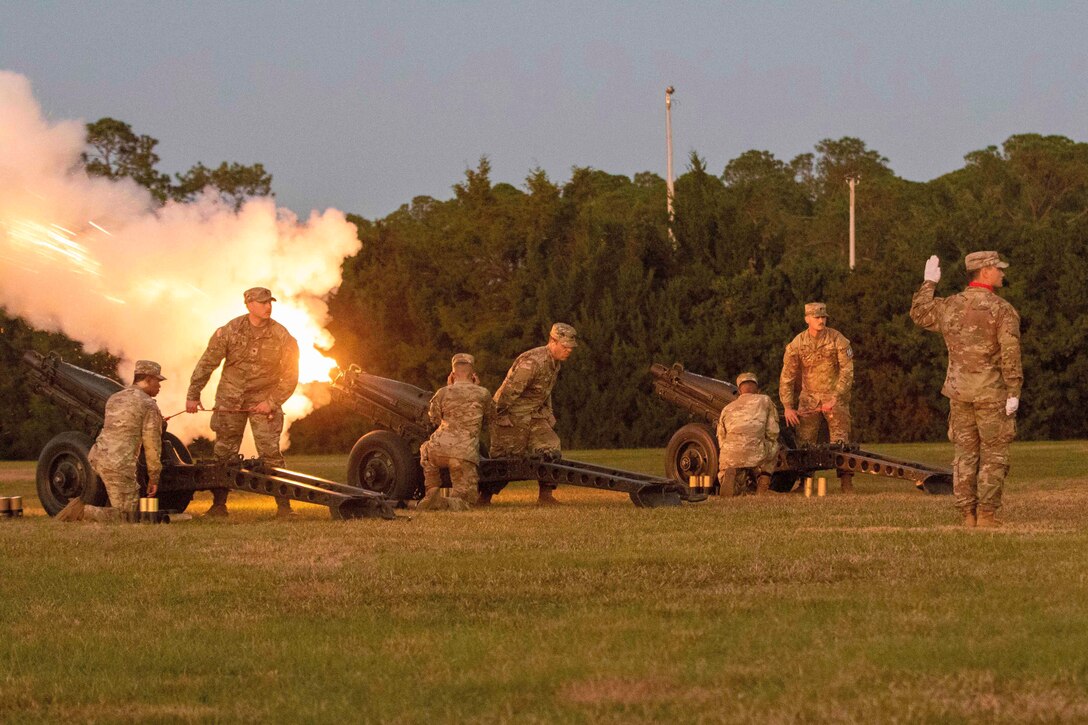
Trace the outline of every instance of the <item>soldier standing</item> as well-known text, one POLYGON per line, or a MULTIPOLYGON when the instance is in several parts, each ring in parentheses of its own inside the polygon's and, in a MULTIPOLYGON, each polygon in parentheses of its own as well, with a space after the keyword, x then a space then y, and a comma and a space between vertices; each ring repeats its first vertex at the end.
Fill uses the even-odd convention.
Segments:
POLYGON ((474 357, 465 353, 454 354, 451 362, 452 370, 448 385, 437 392, 430 401, 427 415, 439 427, 420 448, 420 461, 424 471, 426 494, 418 508, 425 509, 447 508, 454 511, 466 510, 477 501, 479 438, 483 425, 488 424, 493 416, 494 404, 489 391, 480 385, 474 371, 474 357), (443 468, 449 471, 452 494, 447 499, 441 496, 441 472, 443 468))
MULTIPOLYGON (((854 376, 853 365, 853 353, 850 341, 838 331, 826 326, 828 315, 825 303, 813 302, 805 305, 805 320, 809 328, 799 334, 786 346, 780 380, 779 394, 785 410, 784 416, 788 426, 796 426, 798 444, 813 444, 817 441, 821 417, 827 421, 831 442, 849 442, 851 435, 850 396, 854 376), (800 382, 800 397, 797 396, 797 383, 800 382)), ((852 472, 839 469, 840 488, 845 493, 852 493, 852 472)))
MULTIPOLYGON (((284 422, 282 407, 297 386, 299 353, 297 342, 284 326, 271 319, 272 302, 276 300, 267 288, 255 287, 243 293, 248 313, 237 317, 215 331, 193 372, 187 396, 186 410, 191 413, 200 409, 200 396, 213 371, 223 362, 222 376, 216 391, 216 402, 210 425, 216 434, 214 457, 221 462, 232 461, 238 452, 248 420, 260 460, 268 466, 283 467, 285 462, 279 444, 284 422)), ((213 489, 213 504, 205 515, 226 517, 228 490, 213 489)), ((278 516, 293 516, 288 498, 277 497, 278 516)))
MULTIPOLYGON (((511 456, 536 456, 555 459, 560 457, 560 439, 553 429, 556 422, 552 406, 552 393, 562 362, 566 360, 577 345, 575 328, 565 323, 555 323, 551 328, 547 344, 522 353, 513 363, 504 381, 495 394, 496 417, 491 429, 490 456, 496 458, 511 456)), ((541 506, 559 504, 552 494, 556 485, 539 482, 538 502, 541 506)), ((498 489, 487 487, 480 491, 479 505, 487 505, 498 489)))
POLYGON ((954 494, 965 526, 993 527, 1001 525, 994 516, 1001 506, 1004 481, 1009 467, 1009 447, 1015 436, 1015 418, 1023 381, 1020 346, 1020 318, 1014 307, 993 291, 1003 285, 1004 271, 1008 266, 994 250, 969 253, 964 261, 971 278, 966 290, 946 298, 934 298, 935 289, 941 275, 939 260, 934 254, 926 263, 923 283, 913 298, 909 316, 917 325, 943 335, 948 351, 948 366, 942 394, 950 399, 949 436, 954 445, 954 494))
POLYGON ((758 393, 758 379, 754 373, 746 372, 738 376, 736 382, 741 394, 723 409, 717 425, 717 436, 719 444, 719 479, 721 495, 740 495, 746 487, 749 475, 755 475, 757 483, 757 496, 768 492, 777 456, 779 427, 777 409, 769 396, 758 393))
POLYGON ((94 471, 102 480, 110 500, 112 511, 105 514, 107 519, 121 518, 126 521, 136 521, 139 488, 136 477, 138 456, 142 445, 144 453, 148 476, 148 496, 156 496, 162 468, 161 456, 163 417, 154 399, 159 392, 163 378, 159 363, 147 360, 138 360, 135 364, 133 384, 114 394, 107 400, 103 427, 88 455, 88 459, 94 471))

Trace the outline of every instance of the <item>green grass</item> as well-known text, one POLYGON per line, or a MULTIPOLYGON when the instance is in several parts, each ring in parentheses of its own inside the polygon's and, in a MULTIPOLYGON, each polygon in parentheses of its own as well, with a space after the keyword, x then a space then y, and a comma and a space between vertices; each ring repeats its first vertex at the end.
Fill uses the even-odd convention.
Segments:
MULTIPOLYGON (((44 517, 33 494, 33 463, 0 462, 0 495, 24 495, 28 509, 23 520, 0 520, 0 721, 160 721, 627 722, 631 721, 1084 722, 1088 710, 1088 442, 1016 443, 1004 512, 1009 525, 997 532, 961 530, 949 498, 918 494, 908 483, 858 476, 856 496, 718 499, 674 509, 639 510, 625 496, 572 488, 559 489, 564 508, 535 509, 535 486, 515 484, 487 511, 412 515, 411 520, 332 522, 323 508, 300 506, 300 521, 276 522, 271 499, 233 494, 231 519, 156 526, 63 525, 44 517)), ((655 473, 662 469, 662 450, 572 452, 569 457, 655 473)), ((948 444, 873 446, 893 456, 948 464, 948 444)), ((341 480, 345 457, 289 457, 291 467, 341 480)), ((190 509, 199 514, 210 501, 201 493, 190 509)))

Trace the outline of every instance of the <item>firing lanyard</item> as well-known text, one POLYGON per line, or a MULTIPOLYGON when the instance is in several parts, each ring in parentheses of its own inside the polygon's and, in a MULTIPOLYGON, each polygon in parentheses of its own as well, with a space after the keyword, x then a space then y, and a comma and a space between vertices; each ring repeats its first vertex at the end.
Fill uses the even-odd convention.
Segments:
MULTIPOLYGON (((196 412, 211 412, 234 413, 251 413, 256 411, 251 408, 239 409, 241 408, 230 408, 214 407, 211 409, 207 409, 200 406, 196 412)), ((167 421, 188 411, 182 410, 169 416, 164 417, 162 420, 167 421)))

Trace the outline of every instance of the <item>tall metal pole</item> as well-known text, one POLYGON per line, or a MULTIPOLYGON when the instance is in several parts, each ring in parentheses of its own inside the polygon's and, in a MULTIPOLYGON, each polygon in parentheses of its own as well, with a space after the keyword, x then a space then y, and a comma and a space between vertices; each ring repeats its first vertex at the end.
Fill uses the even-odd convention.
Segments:
POLYGON ((856 261, 855 232, 855 188, 860 178, 859 176, 852 175, 846 177, 847 182, 850 190, 849 207, 849 269, 854 270, 856 261))
POLYGON ((667 201, 668 235, 671 243, 675 244, 673 228, 674 211, 673 207, 674 191, 673 158, 671 122, 671 97, 674 92, 674 87, 670 85, 666 88, 665 95, 666 117, 667 170, 667 201))

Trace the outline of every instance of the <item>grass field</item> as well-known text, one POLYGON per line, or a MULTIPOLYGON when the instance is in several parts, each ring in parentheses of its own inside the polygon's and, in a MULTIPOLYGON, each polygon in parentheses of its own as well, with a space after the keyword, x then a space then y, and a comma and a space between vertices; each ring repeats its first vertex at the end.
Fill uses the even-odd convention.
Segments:
MULTIPOLYGON (((62 525, 43 516, 33 492, 33 463, 0 462, 0 495, 23 494, 29 508, 23 520, 0 520, 0 721, 505 722, 757 721, 920 722, 1086 722, 1088 714, 1088 442, 1016 443, 1006 498, 1006 527, 995 532, 960 529, 950 499, 917 493, 909 484, 858 476, 856 496, 718 499, 674 509, 639 510, 625 496, 571 488, 560 489, 561 509, 536 509, 535 486, 517 483, 484 512, 419 514, 400 521, 329 521, 327 510, 302 506, 299 521, 276 522, 271 499, 233 495, 231 518, 155 526, 62 525)), ((568 457, 656 473, 663 467, 661 450, 571 452, 568 457)), ((345 457, 288 457, 297 470, 342 480, 345 457)), ((873 446, 891 455, 947 464, 950 448, 934 445, 873 446)), ((201 493, 189 511, 202 513, 210 499, 201 493)))

